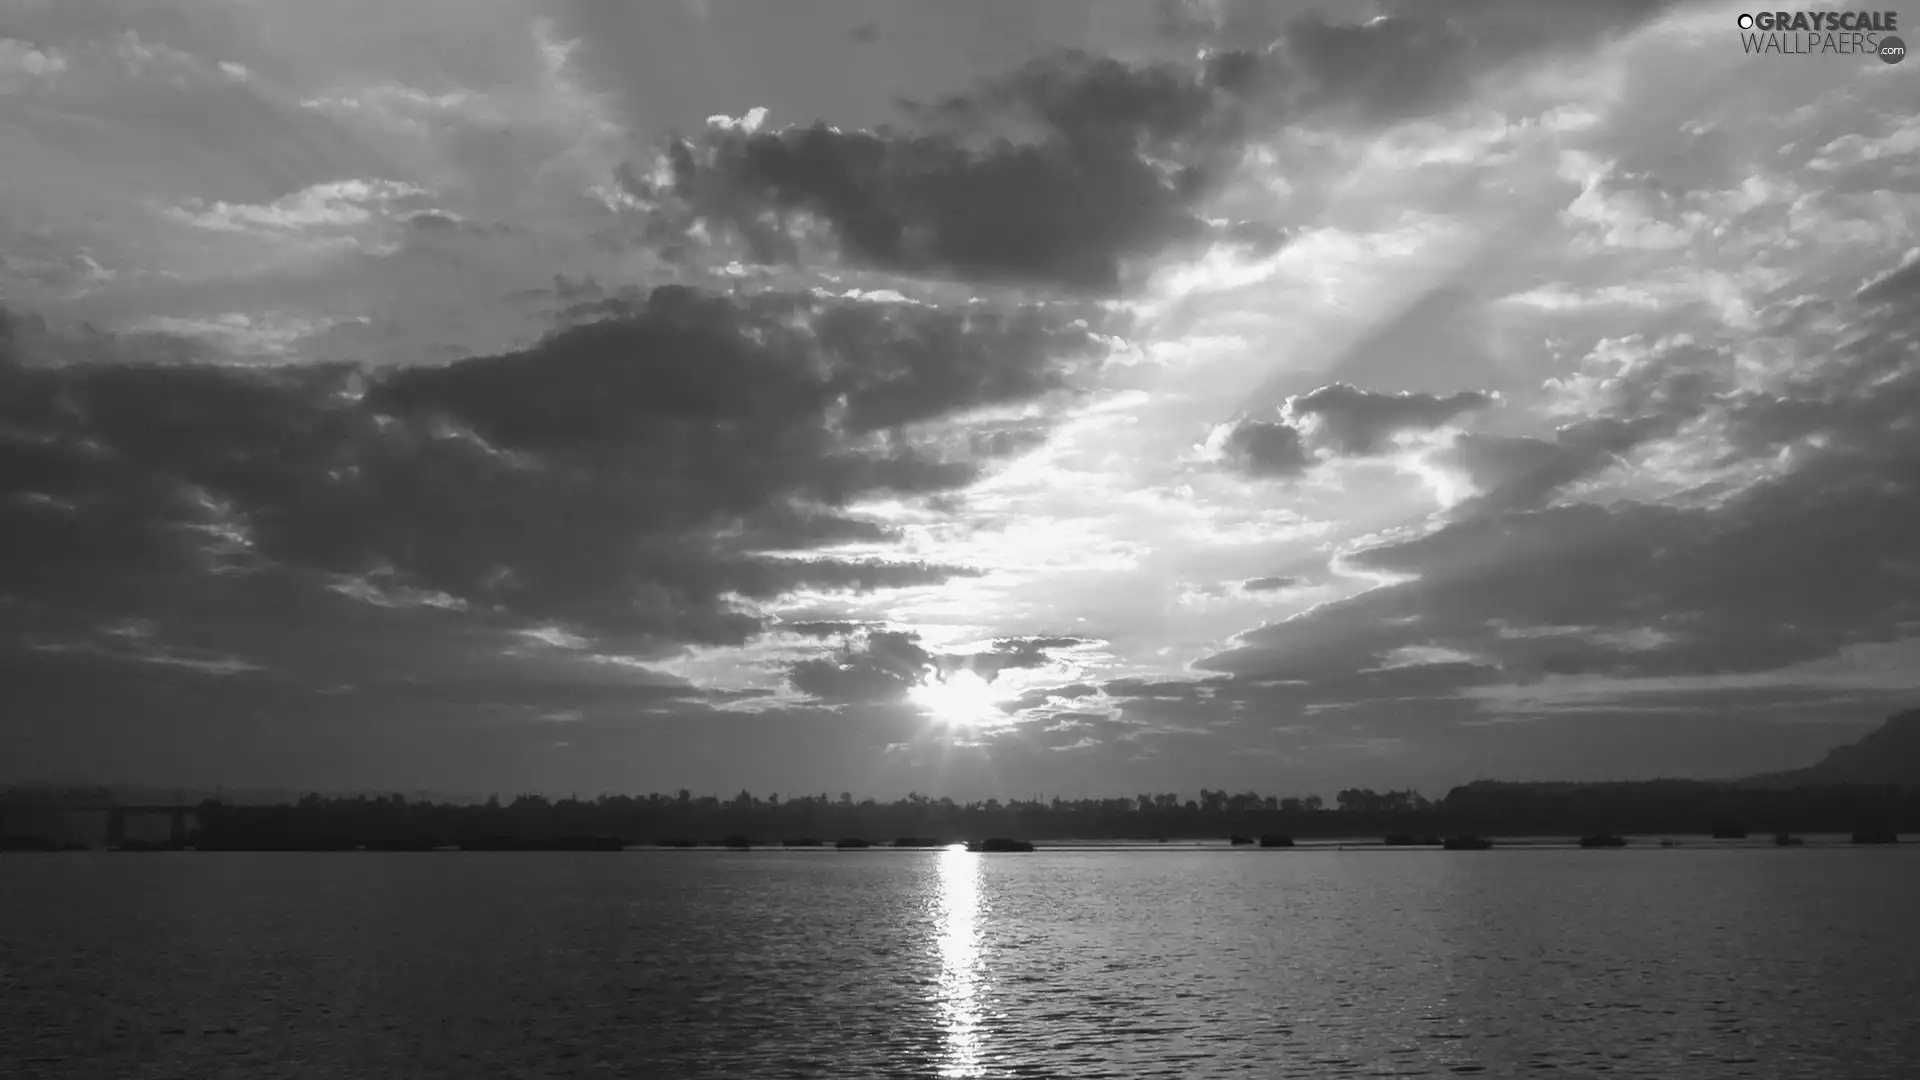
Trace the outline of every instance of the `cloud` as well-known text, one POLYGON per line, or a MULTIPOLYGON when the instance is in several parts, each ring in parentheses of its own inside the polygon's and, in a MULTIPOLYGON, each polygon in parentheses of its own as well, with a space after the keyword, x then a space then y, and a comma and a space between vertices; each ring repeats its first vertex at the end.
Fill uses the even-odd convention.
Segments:
POLYGON ((1239 471, 1250 477, 1266 479, 1295 477, 1304 472, 1313 463, 1298 429, 1285 423, 1248 420, 1235 425, 1226 439, 1223 448, 1226 460, 1239 471))
POLYGON ((230 63, 216 64, 161 41, 144 39, 135 31, 129 30, 113 37, 110 47, 111 56, 118 62, 127 78, 138 81, 158 82, 179 88, 245 79, 245 68, 230 63))
POLYGON ((183 224, 219 232, 294 233, 313 230, 340 230, 374 223, 393 206, 422 198, 429 193, 407 182, 377 180, 347 180, 312 185, 267 204, 238 204, 192 200, 164 211, 167 217, 183 224))
POLYGON ((671 148, 658 180, 625 174, 629 196, 651 206, 675 205, 685 227, 704 221, 740 236, 759 263, 791 262, 802 257, 803 219, 822 222, 846 252, 873 266, 973 280, 1050 284, 1106 292, 1119 288, 1125 263, 1203 241, 1258 236, 1271 249, 1281 225, 1250 220, 1217 227, 1201 211, 1252 140, 1300 123, 1366 129, 1446 109, 1503 63, 1579 49, 1662 10, 1662 3, 1624 1, 1591 7, 1462 1, 1393 6, 1387 15, 1363 24, 1336 24, 1314 14, 1277 27, 1278 41, 1264 51, 1241 32, 1198 30, 1200 38, 1227 37, 1234 51, 1213 51, 1196 64, 1132 63, 1070 50, 1039 57, 1009 75, 911 110, 909 130, 848 131, 825 124, 765 129, 761 112, 750 123, 720 122, 671 148))
POLYGON ((869 628, 866 624, 848 621, 799 621, 782 623, 777 626, 778 631, 809 637, 825 639, 850 637, 861 631, 869 628))
POLYGON ((793 666, 789 676, 795 690, 830 704, 865 704, 903 701, 911 688, 921 682, 931 670, 933 655, 918 645, 919 635, 900 631, 869 631, 832 657, 802 660, 793 666))
POLYGON ((1163 9, 1162 30, 1173 38, 1202 46, 1250 49, 1244 77, 1295 114, 1330 114, 1349 123, 1388 123, 1446 110, 1509 65, 1575 55, 1678 6, 1668 0, 1612 0, 1586 4, 1575 0, 1393 0, 1377 5, 1378 15, 1356 22, 1336 22, 1317 10, 1282 23, 1274 7, 1251 0, 1209 5, 1168 4, 1163 9))
POLYGON ((1004 671, 1039 669, 1047 666, 1054 661, 1054 653, 1096 644, 1085 639, 1070 637, 1041 637, 996 639, 988 651, 939 658, 939 666, 944 672, 971 671, 991 683, 1004 671))
POLYGON ((974 572, 962 567, 820 553, 850 540, 886 542, 887 532, 848 513, 851 503, 880 496, 914 498, 957 489, 978 475, 978 461, 922 449, 911 430, 982 405, 1028 399, 1063 384, 1056 374, 1083 360, 1076 335, 1039 313, 953 313, 917 305, 830 301, 808 294, 726 298, 679 287, 659 289, 628 313, 562 331, 529 350, 435 366, 370 372, 339 365, 249 371, 194 363, 0 367, 0 520, 6 524, 0 590, 56 603, 110 605, 142 579, 199 580, 219 552, 239 548, 263 567, 284 567, 350 583, 361 601, 417 595, 646 650, 747 641, 765 624, 751 605, 801 589, 852 593, 929 584, 974 572))
MULTIPOLYGON (((1634 452, 1674 437, 1736 395, 1738 362, 1730 352, 1678 337, 1650 342, 1638 339, 1605 341, 1583 360, 1580 372, 1545 383, 1558 414, 1586 414, 1587 418, 1558 426, 1551 439, 1466 432, 1424 457, 1426 464, 1464 475, 1478 494, 1457 508, 1463 514, 1540 507, 1577 484, 1629 463, 1634 452)), ((1751 420, 1751 413, 1724 418, 1734 439, 1751 420)))
POLYGON ((89 245, 79 242, 69 233, 50 228, 34 228, 17 219, 0 215, 0 286, 17 302, 70 299, 81 296, 114 281, 116 275, 102 266, 95 258, 96 253, 89 245))
POLYGON ((1535 438, 1460 434, 1450 447, 1429 455, 1428 462, 1463 471, 1481 494, 1465 506, 1467 513, 1496 508, 1523 509, 1541 505, 1569 485, 1624 462, 1626 453, 1657 437, 1673 434, 1674 425, 1659 417, 1645 417, 1629 420, 1602 418, 1562 427, 1551 442, 1535 438))
MULTIPOLYGON (((845 636, 845 642, 833 655, 802 659, 790 665, 788 678, 793 689, 831 706, 904 703, 914 688, 965 673, 991 685, 1007 671, 1033 671, 1054 665, 1053 653, 1096 644, 1075 637, 1037 637, 994 640, 989 647, 981 651, 942 653, 926 649, 918 632, 832 626, 831 636, 845 636)), ((1027 693, 1002 705, 1006 712, 1046 705, 1053 696, 1095 693, 1091 687, 1077 686, 1027 693)))
POLYGON ((180 646, 161 640, 153 620, 128 619, 95 627, 89 639, 61 641, 36 641, 29 646, 32 653, 81 661, 99 659, 115 662, 155 665, 216 677, 230 677, 262 672, 265 668, 232 654, 210 649, 180 646))
POLYGON ((58 49, 44 48, 18 38, 0 38, 0 94, 18 92, 56 78, 69 67, 67 59, 58 49))
POLYGON ((1287 399, 1280 409, 1281 421, 1246 419, 1222 429, 1215 437, 1220 455, 1232 468, 1254 478, 1285 478, 1301 475, 1324 456, 1332 458, 1372 456, 1388 452, 1396 435, 1440 427, 1464 414, 1491 406, 1496 396, 1469 390, 1442 397, 1427 393, 1382 393, 1365 391, 1344 383, 1328 385, 1287 399))
POLYGON ((1555 441, 1462 435, 1449 452, 1489 493, 1483 502, 1426 534, 1374 544, 1345 555, 1344 566, 1386 576, 1391 583, 1241 635, 1237 644, 1198 665, 1243 680, 1300 680, 1320 693, 1409 649, 1445 649, 1473 659, 1424 693, 1444 700, 1458 687, 1570 674, 1622 679, 1766 671, 1826 657, 1846 648, 1903 638, 1920 620, 1912 586, 1920 577, 1906 538, 1920 525, 1920 441, 1912 424, 1896 419, 1920 407, 1920 372, 1905 344, 1914 322, 1904 308, 1854 310, 1861 319, 1848 352, 1766 389, 1698 394, 1699 349, 1649 350, 1632 378, 1610 388, 1605 401, 1628 416, 1599 416, 1564 429, 1555 441), (1630 448, 1674 435, 1676 414, 1730 435, 1721 445, 1734 457, 1778 461, 1783 467, 1689 504, 1632 500, 1541 507, 1545 496, 1630 448))
POLYGON ((1249 592, 1268 592, 1282 590, 1294 587, 1300 583, 1300 578, 1288 576, 1268 576, 1245 580, 1242 584, 1242 590, 1249 592))
POLYGON ((1877 276, 1862 287, 1855 296, 1860 302, 1870 304, 1887 304, 1907 302, 1920 295, 1920 247, 1909 252, 1900 265, 1877 276))
POLYGON ((1486 408, 1495 402, 1492 395, 1467 390, 1443 397, 1431 394, 1407 392, 1392 394, 1363 391, 1349 384, 1332 384, 1289 399, 1282 412, 1316 444, 1339 456, 1362 456, 1378 454, 1388 450, 1392 436, 1405 431, 1432 430, 1470 411, 1486 408))
MULTIPOLYGON (((945 101, 922 112, 934 132, 910 138, 816 126, 769 131, 719 124, 673 150, 671 191, 696 215, 729 226, 748 241, 760 262, 788 261, 798 256, 788 229, 778 221, 800 212, 820 217, 850 253, 877 266, 948 273, 969 279, 1059 283, 1107 291, 1118 285, 1119 261, 1204 233, 1193 199, 1224 143, 1211 132, 1210 102, 1219 88, 1173 67, 1138 69, 1082 54, 1038 63, 972 97, 945 101), (1024 141, 971 148, 999 124, 1024 134, 1024 141)), ((634 194, 656 201, 662 193, 642 189, 634 194)))
POLYGON ((34 89, 95 96, 119 86, 138 87, 149 93, 158 88, 187 91, 245 81, 251 74, 243 65, 228 61, 217 62, 131 29, 102 38, 75 42, 63 48, 0 36, 0 93, 34 89))

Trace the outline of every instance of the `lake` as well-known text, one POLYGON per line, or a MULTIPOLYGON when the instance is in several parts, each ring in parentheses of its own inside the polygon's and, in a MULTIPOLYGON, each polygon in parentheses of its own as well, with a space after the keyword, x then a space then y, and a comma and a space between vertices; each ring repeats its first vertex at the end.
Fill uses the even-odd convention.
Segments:
POLYGON ((10 1078, 423 1077, 1344 1077, 1348 1076, 1911 1077, 1920 1069, 1920 849, 1529 851, 1064 851, 1017 855, 901 851, 61 855, 0 858, 0 1074, 10 1078))

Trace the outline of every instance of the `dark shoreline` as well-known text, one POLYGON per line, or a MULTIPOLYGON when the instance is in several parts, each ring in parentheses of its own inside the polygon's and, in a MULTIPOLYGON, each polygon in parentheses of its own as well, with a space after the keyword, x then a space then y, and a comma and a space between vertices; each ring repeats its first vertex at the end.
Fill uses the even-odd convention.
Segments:
MULTIPOLYGON (((616 838, 597 837, 585 839, 565 838, 519 842, 492 837, 482 842, 434 841, 322 841, 275 844, 271 842, 172 845, 134 842, 117 848, 53 843, 0 846, 0 854, 54 854, 88 852, 137 853, 316 852, 372 854, 415 853, 638 852, 701 851, 722 854, 804 851, 821 857, 851 851, 867 854, 878 852, 940 853, 967 849, 963 840, 940 844, 801 845, 745 840, 692 843, 624 842, 616 838)), ((1794 834, 1789 844, 1774 836, 1719 840, 1705 833, 1618 837, 1625 843, 1596 845, 1572 836, 1488 836, 1486 850, 1535 851, 1613 850, 1720 851, 1790 848, 1808 850, 1910 845, 1920 841, 1920 837, 1836 833, 1794 834)), ((1451 849, 1480 850, 1477 845, 1405 844, 1355 838, 1301 838, 1291 846, 1235 844, 1229 838, 1168 840, 1149 839, 1033 838, 1034 850, 1049 852, 1216 852, 1231 853, 1269 851, 1320 852, 1445 852, 1451 849)))
POLYGON ((550 800, 536 794, 466 805, 412 800, 399 796, 332 798, 316 795, 272 805, 206 801, 168 805, 0 801, 0 849, 79 841, 97 847, 348 850, 427 850, 451 845, 474 850, 610 850, 643 846, 859 850, 884 847, 918 850, 995 837, 1039 840, 1054 847, 1204 842, 1258 849, 1338 846, 1475 847, 1467 838, 1492 837, 1505 847, 1546 838, 1603 849, 1626 837, 1630 848, 1682 837, 1714 837, 1712 842, 1796 845, 1793 839, 1822 835, 1860 838, 1865 843, 1897 833, 1920 834, 1920 787, 1848 784, 1776 787, 1744 782, 1681 781, 1545 784, 1478 781, 1430 801, 1411 791, 1342 790, 1331 808, 1319 799, 1208 791, 1186 800, 1173 793, 1129 797, 965 802, 915 796, 886 803, 825 795, 721 797, 688 793, 550 800))

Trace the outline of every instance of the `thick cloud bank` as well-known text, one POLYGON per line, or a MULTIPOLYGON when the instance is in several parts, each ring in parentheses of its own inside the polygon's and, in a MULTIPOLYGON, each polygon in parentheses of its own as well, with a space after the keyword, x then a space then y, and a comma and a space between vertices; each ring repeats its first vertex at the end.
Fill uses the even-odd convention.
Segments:
POLYGON ((280 568, 345 580, 373 575, 504 618, 555 623, 635 649, 744 642, 764 625, 742 604, 802 589, 857 590, 937 582, 965 568, 807 556, 808 549, 888 536, 886 527, 845 512, 858 498, 928 496, 967 485, 983 459, 918 445, 911 428, 974 408, 1025 402, 1068 387, 1072 371, 1094 359, 1086 332, 1038 308, 954 311, 913 304, 837 301, 800 293, 731 298, 666 286, 622 313, 560 332, 525 352, 367 374, 344 366, 259 370, 186 363, 0 367, 0 519, 5 525, 4 588, 14 595, 116 615, 152 579, 280 568))

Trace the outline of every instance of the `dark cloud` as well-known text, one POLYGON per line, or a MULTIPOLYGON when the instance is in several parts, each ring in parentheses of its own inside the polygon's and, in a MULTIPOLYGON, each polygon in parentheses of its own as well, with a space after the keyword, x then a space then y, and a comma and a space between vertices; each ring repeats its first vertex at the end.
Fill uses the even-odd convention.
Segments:
POLYGON ((1434 429, 1466 413, 1491 406, 1495 399, 1489 394, 1467 390, 1442 397, 1425 393, 1383 393, 1366 391, 1338 382, 1289 399, 1283 411, 1295 425, 1310 430, 1312 443, 1342 457, 1379 454, 1389 449, 1391 436, 1404 431, 1434 429))
MULTIPOLYGON (((1911 353, 1900 346, 1900 330, 1887 335, 1852 335, 1834 346, 1824 365, 1793 378, 1786 392, 1743 391, 1724 395, 1723 417, 1733 459, 1766 456, 1819 442, 1834 450, 1878 456, 1884 443, 1896 445, 1912 432, 1912 415, 1920 405, 1911 353)), ((1887 304, 1882 315, 1910 338, 1916 325, 1913 305, 1887 304)))
POLYGON ((865 633, 839 651, 837 655, 800 661, 791 667, 789 678, 794 689, 828 704, 841 705, 898 702, 934 669, 934 655, 920 647, 918 633, 874 630, 865 633))
MULTIPOLYGON (((1616 394, 1616 403, 1664 402, 1668 410, 1634 418, 1595 417, 1555 442, 1469 438, 1455 445, 1456 458, 1493 490, 1487 502, 1424 536, 1390 542, 1350 556, 1352 566, 1410 578, 1245 634, 1238 646, 1200 665, 1247 680, 1293 680, 1324 689, 1359 671, 1405 663, 1448 675, 1439 658, 1520 683, 1551 674, 1644 677, 1762 672, 1828 656, 1848 646, 1899 639, 1920 619, 1920 570, 1911 553, 1911 537, 1920 526, 1920 473, 1920 373, 1906 347, 1913 317, 1890 308, 1862 325, 1846 350, 1773 392, 1715 396, 1616 394), (1696 416, 1729 432, 1749 431, 1764 416, 1773 436, 1737 453, 1773 454, 1774 443, 1791 448, 1778 475, 1699 505, 1662 505, 1631 501, 1538 508, 1546 492, 1598 467, 1610 454, 1671 432, 1674 416, 1696 416)), ((1671 386, 1686 375, 1694 359, 1678 352, 1645 373, 1647 385, 1671 386)))
POLYGON ((1077 54, 1040 61, 973 97, 953 99, 919 110, 928 133, 912 136, 843 131, 824 125, 755 133, 716 128, 672 150, 673 191, 695 214, 733 227, 762 262, 790 261, 796 254, 785 230, 765 227, 760 218, 768 209, 814 213, 830 223, 843 246, 861 259, 881 266, 948 273, 969 279, 1055 282, 1104 291, 1118 285, 1118 261, 1201 235, 1205 228, 1192 207, 1227 140, 1211 131, 1221 123, 1212 102, 1218 88, 1178 67, 1133 68, 1116 61, 1077 54), (1010 133, 1022 138, 974 147, 976 141, 1010 133), (1143 150, 1172 166, 1165 171, 1142 155, 1143 150))
MULTIPOLYGON (((869 704, 901 701, 912 687, 932 678, 966 671, 992 682, 1002 671, 1039 668, 1051 662, 1051 652, 1088 643, 1083 639, 1071 637, 1042 637, 999 639, 986 652, 937 654, 922 648, 918 633, 855 627, 845 623, 826 623, 816 636, 845 636, 848 640, 836 653, 828 657, 803 660, 790 667, 789 679, 794 689, 832 705, 869 704)), ((1067 688, 1091 693, 1091 687, 1067 688)))
POLYGON ((985 652, 941 657, 939 663, 943 671, 968 670, 992 682, 1002 671, 1043 667, 1052 661, 1051 652, 1087 644, 1084 639, 1069 637, 1031 637, 994 640, 991 650, 985 652))
POLYGON ((511 225, 495 222, 475 222, 441 211, 427 210, 408 214, 404 220, 415 235, 409 238, 412 242, 429 244, 448 241, 461 237, 488 237, 511 236, 521 231, 511 225))
POLYGON ((898 539, 898 530, 879 523, 846 517, 838 513, 796 503, 780 503, 755 512, 743 518, 740 528, 743 533, 786 538, 805 548, 821 547, 844 543, 884 543, 898 539))
POLYGON ((835 377, 826 381, 826 389, 845 400, 845 427, 855 435, 892 428, 965 408, 1022 402, 1065 387, 1069 365, 1095 356, 1095 343, 1084 327, 1065 323, 1055 311, 1033 306, 1012 311, 948 310, 911 306, 884 313, 883 305, 863 304, 830 309, 821 319, 817 330, 819 347, 838 362, 835 377))
POLYGON ((1243 421, 1235 427, 1225 442, 1223 449, 1228 463, 1241 472, 1254 478, 1289 478, 1303 473, 1312 462, 1299 431, 1289 424, 1267 421, 1243 421))
POLYGON ((333 576, 383 572, 404 588, 444 594, 501 617, 548 620, 644 648, 745 641, 762 623, 732 608, 728 596, 769 599, 798 588, 861 590, 938 582, 963 568, 802 557, 797 552, 850 540, 885 541, 888 530, 845 513, 849 501, 874 494, 931 495, 970 483, 978 464, 921 448, 907 428, 984 405, 1022 401, 1066 384, 1062 372, 1088 358, 1087 333, 1034 311, 952 313, 909 303, 836 302, 800 294, 725 299, 675 287, 656 290, 636 311, 560 332, 530 350, 431 367, 368 373, 340 365, 258 371, 191 363, 0 367, 0 590, 65 602, 132 603, 154 579, 198 580, 245 559, 333 576))
POLYGON ((870 624, 846 621, 800 621, 779 623, 777 628, 781 631, 807 637, 824 638, 849 637, 863 630, 868 629, 870 624))
POLYGON ((1031 725, 1019 735, 1045 749, 1058 750, 1108 745, 1138 733, 1135 724, 1103 714, 1072 712, 1056 713, 1042 724, 1031 725))
POLYGON ((1281 409, 1282 420, 1242 420, 1234 427, 1221 448, 1228 465, 1255 478, 1285 478, 1300 475, 1316 462, 1315 450, 1337 457, 1376 455, 1390 448, 1390 439, 1398 433, 1436 428, 1464 414, 1493 404, 1495 396, 1471 390, 1444 396, 1422 393, 1389 394, 1362 390, 1347 384, 1332 384, 1289 398, 1281 409))
POLYGON ((1855 296, 1862 303, 1877 304, 1911 302, 1920 295, 1920 254, 1910 254, 1903 264, 1876 277, 1864 285, 1855 296))
POLYGON ((819 558, 744 560, 729 567, 731 584, 734 590, 751 599, 775 599, 799 587, 861 593, 885 589, 937 584, 958 577, 978 576, 983 572, 973 568, 917 562, 895 562, 819 558))
POLYGON ((1085 683, 1076 683, 1030 691, 1009 702, 1003 704, 1003 710, 1012 713, 1045 707, 1055 698, 1070 700, 1091 696, 1101 692, 1097 686, 1085 683))
POLYGON ((1435 453, 1430 461, 1463 471, 1482 493, 1462 509, 1473 514, 1495 508, 1522 509, 1541 505, 1567 486, 1622 462, 1625 454, 1652 439, 1673 433, 1673 424, 1661 416, 1630 419, 1599 418, 1560 428, 1553 441, 1524 437, 1493 436, 1468 433, 1457 435, 1451 447, 1435 453))
MULTIPOLYGON (((1552 440, 1464 432, 1428 459, 1433 463, 1466 474, 1480 494, 1458 509, 1464 514, 1542 506, 1568 487, 1625 463, 1636 449, 1677 435, 1687 424, 1734 399, 1735 360, 1729 353, 1683 340, 1656 344, 1633 356, 1607 377, 1594 381, 1591 407, 1599 414, 1558 428, 1552 440)), ((1734 424, 1748 423, 1743 409, 1732 414, 1734 424)), ((1735 433, 1735 441, 1753 442, 1751 434, 1735 433)))
POLYGON ((1161 679, 1144 676, 1127 676, 1105 682, 1100 689, 1111 697, 1121 700, 1186 703, 1210 701, 1219 689, 1229 685, 1228 680, 1217 677, 1196 681, 1161 679))
POLYGON ((1683 340, 1657 343, 1619 373, 1601 383, 1602 396, 1597 406, 1609 415, 1629 417, 1658 417, 1673 424, 1697 417, 1712 401, 1732 388, 1736 378, 1736 359, 1727 351, 1683 340))
POLYGON ((1249 592, 1256 592, 1277 591, 1293 587, 1301 582, 1299 578, 1290 576, 1269 576, 1245 580, 1242 584, 1242 589, 1249 592))
POLYGON ((30 227, 12 214, 0 215, 0 249, 6 253, 0 257, 0 289, 17 302, 32 302, 70 298, 83 293, 102 279, 102 269, 74 236, 43 228, 30 227))
POLYGON ((1036 427, 1020 427, 978 432, 970 436, 970 449, 975 456, 986 458, 1010 458, 1032 451, 1045 444, 1049 433, 1044 428, 1036 427))
POLYGON ((1512 61, 1589 47, 1605 33, 1632 25, 1666 6, 1652 0, 1579 5, 1459 0, 1427 0, 1366 23, 1336 24, 1314 14, 1279 25, 1253 8, 1236 8, 1216 26, 1170 17, 1167 27, 1213 49, 1196 64, 1131 63, 1072 51, 1045 56, 967 93, 907 108, 910 130, 845 131, 825 124, 760 131, 720 124, 669 147, 670 182, 664 190, 630 168, 622 180, 635 197, 660 208, 681 234, 697 219, 732 230, 760 263, 788 262, 800 257, 792 215, 803 212, 826 222, 846 253, 873 265, 975 280, 1044 283, 1100 291, 1116 289, 1125 261, 1211 238, 1273 251, 1286 236, 1282 223, 1210 224, 1197 209, 1230 169, 1249 138, 1295 123, 1380 125, 1447 108, 1465 97, 1474 82, 1512 61))
POLYGON ((17 364, 20 360, 21 339, 26 335, 26 320, 16 316, 5 308, 0 308, 0 364, 17 364))
POLYGON ((1051 650, 1072 648, 1094 643, 1088 639, 1070 636, 1042 636, 1040 637, 999 639, 993 643, 995 649, 1003 651, 1036 650, 1051 650))

